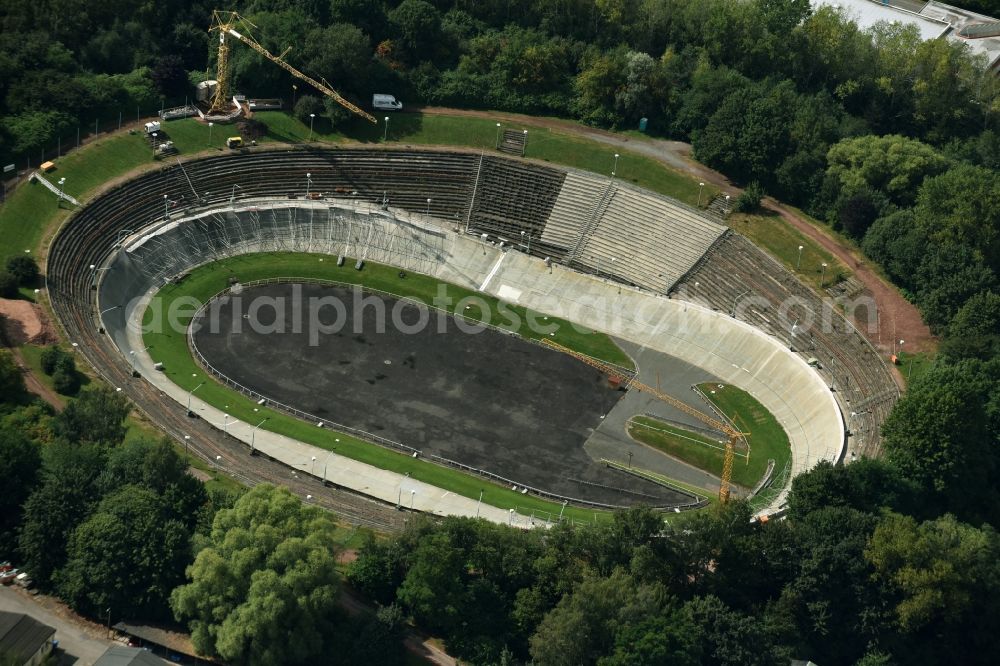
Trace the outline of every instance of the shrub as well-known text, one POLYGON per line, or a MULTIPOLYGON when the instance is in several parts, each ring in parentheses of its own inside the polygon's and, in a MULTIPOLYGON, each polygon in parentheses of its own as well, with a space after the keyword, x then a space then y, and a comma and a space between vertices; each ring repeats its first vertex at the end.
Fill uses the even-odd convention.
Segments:
POLYGON ((737 198, 733 209, 737 212, 748 213, 756 211, 760 206, 761 201, 765 194, 763 187, 757 180, 751 182, 737 198))
POLYGON ((80 387, 80 382, 78 374, 74 370, 70 370, 64 366, 60 366, 53 374, 53 386, 58 393, 65 395, 72 395, 76 394, 80 387))
POLYGON ((13 298, 17 296, 18 292, 18 281, 16 277, 8 271, 0 271, 0 297, 7 298, 13 298))
POLYGON ((6 267, 6 271, 14 277, 22 287, 34 284, 40 275, 40 271, 37 263, 31 256, 25 255, 18 255, 10 258, 7 262, 6 267))
POLYGON ((42 353, 40 357, 40 361, 43 372, 47 375, 52 375, 59 365, 61 359, 66 356, 65 352, 57 346, 53 345, 46 348, 42 353))

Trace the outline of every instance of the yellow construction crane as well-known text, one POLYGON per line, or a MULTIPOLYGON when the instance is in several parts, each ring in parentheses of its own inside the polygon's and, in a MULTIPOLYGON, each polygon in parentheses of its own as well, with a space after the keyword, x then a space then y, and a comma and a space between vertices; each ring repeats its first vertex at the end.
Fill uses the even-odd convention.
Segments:
POLYGON ((648 394, 699 420, 714 429, 725 434, 728 438, 726 443, 722 474, 720 481, 719 500, 724 503, 729 501, 732 470, 736 446, 747 433, 742 433, 723 421, 713 418, 691 407, 679 400, 639 381, 621 368, 578 352, 546 338, 541 340, 542 344, 567 354, 591 366, 619 382, 625 388, 631 387, 648 394))
POLYGON ((229 64, 229 36, 236 38, 267 59, 281 67, 297 78, 306 82, 345 108, 373 123, 378 123, 376 118, 344 98, 325 82, 321 83, 296 69, 283 59, 292 48, 286 48, 279 57, 271 54, 249 34, 250 28, 257 27, 235 12, 215 10, 213 14, 212 25, 209 32, 217 31, 219 35, 217 86, 212 101, 210 113, 218 113, 227 112, 231 107, 231 92, 229 64))

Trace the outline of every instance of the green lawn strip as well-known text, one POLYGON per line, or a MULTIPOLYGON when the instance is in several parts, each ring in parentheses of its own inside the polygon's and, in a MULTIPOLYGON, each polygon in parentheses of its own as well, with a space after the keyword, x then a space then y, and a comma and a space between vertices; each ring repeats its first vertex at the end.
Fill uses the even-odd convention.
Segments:
POLYGON ((741 485, 751 488, 761 479, 766 471, 769 458, 775 461, 774 474, 779 474, 791 457, 790 443, 787 434, 772 414, 758 401, 748 393, 734 386, 706 383, 699 386, 705 396, 743 432, 748 434, 746 438, 751 448, 749 459, 736 456, 733 468, 733 479, 741 485))
POLYGON ((727 220, 728 225, 751 240, 754 244, 766 250, 789 270, 805 283, 815 288, 821 288, 821 282, 827 287, 851 276, 853 272, 838 259, 824 249, 820 245, 791 226, 775 213, 760 215, 733 214, 727 220), (804 247, 799 263, 799 245, 804 247), (824 277, 823 263, 827 264, 824 277))
MULTIPOLYGON (((389 450, 258 405, 252 400, 214 381, 206 381, 204 372, 195 362, 188 351, 185 332, 173 331, 165 327, 161 332, 145 332, 144 340, 154 361, 163 362, 165 375, 181 388, 190 391, 205 381, 196 393, 198 398, 242 421, 255 424, 267 417, 264 428, 380 468, 399 473, 409 473, 411 477, 470 498, 478 498, 481 490, 485 491, 482 501, 502 509, 514 508, 522 514, 534 513, 544 519, 546 512, 555 516, 562 505, 517 492, 460 472, 389 450)), ((284 253, 278 254, 248 255, 216 262, 197 269, 181 283, 164 287, 157 297, 165 309, 180 296, 192 296, 201 302, 224 289, 231 274, 243 281, 271 277, 284 272, 287 276, 312 277, 344 281, 364 279, 367 286, 417 296, 436 293, 437 280, 412 274, 401 280, 396 269, 369 263, 361 273, 353 270, 349 261, 340 270, 328 256, 321 264, 319 255, 284 253)), ((567 507, 564 516, 579 520, 592 520, 594 511, 567 507)), ((557 332, 556 340, 568 345, 575 340, 568 334, 562 339, 557 332)), ((150 323, 153 309, 146 312, 146 322, 150 323)), ((597 333, 582 339, 604 337, 597 333)), ((189 318, 178 318, 185 327, 189 318)))
MULTIPOLYGON (((637 440, 717 477, 721 476, 724 458, 725 443, 651 417, 640 416, 630 420, 628 433, 637 440)), ((751 487, 757 479, 750 479, 745 465, 741 465, 742 457, 737 457, 734 463, 732 482, 745 487, 751 487)))

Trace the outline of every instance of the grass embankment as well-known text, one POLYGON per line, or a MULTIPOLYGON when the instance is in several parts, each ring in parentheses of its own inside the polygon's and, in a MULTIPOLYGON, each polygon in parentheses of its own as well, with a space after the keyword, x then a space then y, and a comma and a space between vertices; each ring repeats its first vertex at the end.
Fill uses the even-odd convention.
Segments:
MULTIPOLYGON (((733 467, 732 482, 750 489, 760 480, 766 471, 769 459, 775 459, 775 474, 779 473, 790 458, 790 444, 786 433, 774 417, 754 398, 744 391, 733 386, 708 383, 699 386, 710 401, 745 433, 750 447, 749 459, 743 451, 737 450, 733 467)), ((630 422, 629 431, 634 438, 715 476, 721 476, 725 452, 725 441, 707 436, 650 417, 637 417, 630 422)))
POLYGON ((757 246, 763 248, 803 282, 815 289, 822 290, 853 275, 852 271, 833 255, 824 249, 816 242, 803 234, 786 222, 776 213, 746 215, 733 213, 726 222, 731 228, 750 239, 757 246), (800 260, 799 246, 803 247, 800 260), (824 272, 822 264, 828 264, 824 272))
MULTIPOLYGON (((619 153, 616 178, 672 197, 696 206, 699 198, 698 179, 669 168, 654 159, 633 152, 552 129, 529 125, 525 156, 530 158, 610 176, 615 163, 614 154, 619 153)), ((497 133, 496 121, 488 118, 403 113, 389 115, 388 132, 381 115, 377 126, 358 118, 337 131, 330 130, 327 124, 317 119, 312 136, 313 142, 342 142, 383 143, 384 134, 389 144, 460 146, 489 151, 494 150, 497 133)), ((269 134, 262 141, 307 142, 310 136, 309 126, 282 112, 259 112, 254 117, 267 125, 269 134)), ((701 202, 706 205, 719 192, 716 188, 706 185, 701 202)))
MULTIPOLYGON (((166 377, 188 392, 205 382, 197 392, 198 398, 242 421, 256 423, 268 417, 263 428, 380 468, 403 474, 466 497, 478 499, 480 491, 484 491, 483 500, 487 504, 528 514, 534 512, 544 518, 546 514, 558 515, 561 505, 519 493, 466 474, 406 456, 340 433, 333 432, 265 407, 214 381, 206 381, 205 373, 189 354, 184 329, 170 330, 165 327, 160 332, 146 332, 143 339, 153 360, 164 363, 166 377)), ((183 297, 203 302, 226 287, 230 276, 246 281, 278 276, 326 279, 357 284, 429 302, 437 292, 438 280, 409 273, 405 279, 398 278, 398 269, 368 263, 362 272, 354 271, 352 260, 339 267, 327 256, 290 253, 249 255, 223 260, 197 269, 181 283, 164 287, 146 314, 146 321, 150 323, 154 311, 169 312, 171 304, 183 297)), ((621 364, 631 364, 627 356, 604 334, 579 332, 566 322, 551 317, 546 323, 553 323, 559 328, 552 338, 571 348, 621 364)), ((578 520, 592 520, 595 512, 567 507, 564 516, 578 520)), ((459 299, 474 292, 449 285, 448 292, 454 299, 450 307, 455 308, 459 299)), ((521 332, 530 337, 544 337, 528 329, 521 308, 522 323, 521 332)), ((497 313, 496 300, 477 295, 488 304, 490 312, 497 313)), ((185 328, 193 311, 187 317, 178 317, 178 322, 185 328)), ((497 314, 494 323, 501 323, 497 314)))

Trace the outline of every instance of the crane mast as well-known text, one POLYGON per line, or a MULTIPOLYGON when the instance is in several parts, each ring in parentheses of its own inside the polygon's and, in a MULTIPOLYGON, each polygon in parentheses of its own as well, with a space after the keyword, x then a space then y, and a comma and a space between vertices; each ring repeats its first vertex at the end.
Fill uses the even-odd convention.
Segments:
POLYGON ((226 36, 230 36, 244 43, 259 54, 287 71, 293 76, 309 84, 345 108, 373 123, 377 123, 377 119, 343 97, 329 86, 301 72, 283 59, 292 48, 287 48, 279 57, 272 54, 249 35, 248 27, 255 27, 236 12, 224 12, 216 10, 213 14, 213 24, 209 31, 218 31, 219 37, 217 87, 212 99, 210 113, 224 113, 230 108, 231 89, 229 59, 230 44, 226 36), (243 28, 243 32, 237 31, 236 26, 243 28))
POLYGON ((540 342, 544 345, 567 354, 616 379, 626 388, 630 387, 649 394, 679 410, 697 419, 727 436, 720 486, 719 497, 723 503, 729 501, 732 470, 736 445, 746 433, 742 433, 723 421, 708 416, 677 399, 637 380, 627 372, 616 366, 575 351, 544 337, 540 342))

